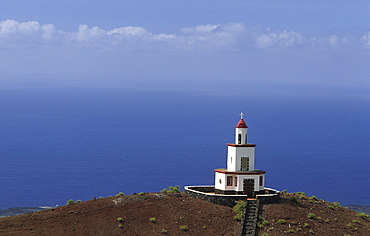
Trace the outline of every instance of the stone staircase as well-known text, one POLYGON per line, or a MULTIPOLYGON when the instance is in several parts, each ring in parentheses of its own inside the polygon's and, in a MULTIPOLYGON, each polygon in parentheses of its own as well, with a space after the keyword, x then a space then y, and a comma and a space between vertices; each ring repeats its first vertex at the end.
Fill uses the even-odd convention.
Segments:
POLYGON ((255 199, 256 200, 247 200, 247 204, 245 208, 242 220, 242 223, 240 236, 255 236, 256 234, 256 230, 259 212, 259 200, 255 199))

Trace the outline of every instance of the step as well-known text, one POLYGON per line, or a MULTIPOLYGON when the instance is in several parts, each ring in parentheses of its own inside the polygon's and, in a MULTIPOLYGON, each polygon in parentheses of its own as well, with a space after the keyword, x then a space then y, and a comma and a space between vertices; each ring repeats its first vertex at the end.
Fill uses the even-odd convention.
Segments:
POLYGON ((244 223, 243 221, 244 227, 242 232, 241 232, 243 236, 255 236, 257 226, 258 216, 258 207, 257 200, 248 200, 244 215, 244 223))

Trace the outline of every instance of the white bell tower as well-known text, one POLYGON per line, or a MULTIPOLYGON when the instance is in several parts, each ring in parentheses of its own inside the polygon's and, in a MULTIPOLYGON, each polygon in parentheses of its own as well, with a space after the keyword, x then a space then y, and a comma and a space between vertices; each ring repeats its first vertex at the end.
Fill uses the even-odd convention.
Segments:
POLYGON ((235 128, 235 144, 228 143, 227 165, 227 169, 215 169, 215 190, 217 193, 230 194, 242 194, 252 196, 257 192, 264 190, 264 177, 265 171, 258 170, 254 169, 255 161, 255 144, 248 144, 248 127, 244 119, 244 114, 240 112, 240 119, 235 128))
POLYGON ((243 119, 244 115, 242 111, 240 114, 239 114, 241 118, 239 122, 238 123, 235 128, 236 128, 235 137, 235 144, 247 144, 247 139, 248 127, 243 119))

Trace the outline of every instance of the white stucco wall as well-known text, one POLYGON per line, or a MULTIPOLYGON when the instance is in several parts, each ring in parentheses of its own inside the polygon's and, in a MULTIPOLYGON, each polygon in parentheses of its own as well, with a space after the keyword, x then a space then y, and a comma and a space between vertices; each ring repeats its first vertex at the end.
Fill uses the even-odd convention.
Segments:
POLYGON ((218 172, 215 172, 215 189, 226 190, 243 191, 244 184, 243 186, 244 179, 253 179, 254 181, 254 191, 259 191, 264 190, 264 186, 265 178, 264 174, 258 175, 246 175, 230 174, 226 174, 218 172), (227 186, 227 176, 231 176, 233 180, 233 182, 232 186, 227 186), (262 186, 260 186, 260 176, 263 176, 263 181, 262 186), (235 177, 237 177, 237 184, 235 187, 235 177), (219 181, 221 178, 221 184, 220 181, 219 181))
POLYGON ((216 172, 215 173, 215 188, 218 189, 223 190, 227 190, 225 189, 226 183, 226 175, 222 173, 216 172), (221 179, 221 184, 220 182, 221 179))
POLYGON ((236 147, 237 164, 236 162, 237 168, 237 170, 240 170, 241 162, 241 158, 244 157, 249 157, 249 171, 254 171, 254 147, 238 147, 237 149, 236 147))
POLYGON ((265 176, 264 174, 260 175, 258 177, 258 184, 256 188, 257 190, 256 191, 264 190, 265 176), (260 185, 260 176, 264 177, 263 178, 261 186, 260 185))
POLYGON ((245 144, 247 143, 247 137, 248 129, 246 128, 236 128, 235 133, 235 144, 239 144, 238 141, 239 139, 238 137, 240 133, 241 135, 241 142, 240 144, 245 144))
MULTIPOLYGON (((237 186, 236 191, 243 191, 243 183, 245 179, 253 179, 254 181, 254 191, 257 191, 264 190, 264 183, 262 183, 262 186, 260 186, 260 175, 239 175, 238 178, 238 182, 237 186)), ((263 182, 264 182, 264 176, 263 178, 263 182)))
POLYGON ((240 171, 241 161, 241 157, 249 157, 249 171, 254 171, 254 164, 255 162, 254 157, 255 151, 255 147, 238 147, 228 146, 228 152, 227 169, 230 171, 240 171))
POLYGON ((236 153, 236 148, 231 146, 228 146, 228 150, 227 165, 227 169, 230 171, 236 171, 237 166, 236 153))

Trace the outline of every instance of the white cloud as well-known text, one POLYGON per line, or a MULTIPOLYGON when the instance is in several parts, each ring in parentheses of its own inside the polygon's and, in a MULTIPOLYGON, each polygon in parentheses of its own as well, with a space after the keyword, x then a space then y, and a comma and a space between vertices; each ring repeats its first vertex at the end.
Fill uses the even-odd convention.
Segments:
POLYGON ((167 50, 194 47, 200 47, 209 48, 221 46, 231 46, 238 39, 238 35, 244 31, 244 27, 242 24, 210 25, 201 25, 193 27, 187 27, 180 30, 180 34, 172 34, 164 33, 154 34, 141 27, 127 26, 113 29, 107 31, 96 26, 92 27, 81 24, 76 32, 64 32, 55 28, 53 24, 40 25, 37 21, 21 22, 22 23, 12 20, 0 21, 0 47, 6 47, 29 46, 58 43, 58 45, 68 45, 72 44, 84 47, 98 47, 102 48, 121 47, 133 49, 136 47, 143 47, 144 43, 147 49, 155 49, 159 47, 167 50))
POLYGON ((39 31, 40 27, 39 23, 35 21, 32 21, 21 23, 18 22, 13 20, 7 20, 0 22, 0 34, 4 35, 7 34, 13 34, 17 33, 28 34, 39 31))
POLYGON ((51 24, 41 25, 35 21, 31 21, 19 23, 19 22, 12 20, 6 20, 0 22, 0 45, 3 47, 12 47, 16 46, 27 47, 28 45, 47 44, 54 41, 58 40, 63 33, 55 28, 55 26, 51 24))
POLYGON ((261 48, 266 48, 275 46, 290 47, 291 47, 303 44, 307 40, 301 33, 292 31, 273 32, 269 33, 270 29, 266 29, 266 33, 256 36, 256 45, 261 48))
POLYGON ((149 33, 148 32, 145 28, 140 27, 136 27, 128 26, 127 27, 123 27, 117 28, 107 32, 107 35, 112 35, 117 34, 122 35, 126 37, 132 36, 133 37, 141 37, 149 33))
POLYGON ((365 46, 370 47, 370 32, 369 32, 366 34, 361 38, 365 46))
POLYGON ((86 25, 80 25, 78 29, 78 32, 74 34, 76 40, 79 41, 93 41, 91 42, 98 41, 102 41, 106 35, 106 32, 103 30, 95 26, 95 27, 90 28, 86 25))
POLYGON ((220 25, 221 24, 213 25, 210 24, 206 25, 201 25, 193 27, 187 27, 182 29, 181 32, 185 34, 181 36, 182 43, 189 45, 196 45, 202 47, 210 48, 215 47, 224 47, 226 46, 233 47, 238 40, 243 38, 243 34, 245 33, 245 26, 239 23, 230 24, 220 25))
POLYGON ((200 25, 192 27, 186 27, 180 30, 178 34, 170 33, 163 33, 155 34, 142 27, 125 26, 109 30, 105 30, 96 26, 92 27, 83 24, 78 27, 77 31, 73 32, 66 32, 59 30, 52 24, 41 25, 38 21, 19 22, 12 20, 0 21, 0 48, 37 46, 48 45, 68 46, 73 45, 80 47, 107 48, 122 48, 130 50, 144 49, 149 50, 157 49, 164 50, 171 50, 194 49, 198 50, 219 49, 241 49, 240 45, 262 49, 277 48, 297 48, 312 47, 339 48, 343 45, 361 45, 370 46, 370 31, 360 39, 353 37, 343 37, 333 34, 328 37, 324 37, 306 36, 299 32, 285 30, 279 31, 268 29, 263 31, 247 29, 242 23, 224 24, 214 24, 200 25))
POLYGON ((211 33, 215 30, 221 26, 219 25, 213 25, 209 24, 207 25, 201 25, 193 27, 186 27, 181 30, 184 34, 195 35, 202 35, 211 33))
POLYGON ((357 40, 353 37, 348 36, 340 37, 336 35, 330 35, 329 37, 325 39, 329 44, 330 46, 335 47, 339 47, 347 45, 357 45, 359 44, 358 40, 357 40))
POLYGON ((336 46, 339 44, 340 40, 338 36, 336 35, 330 35, 328 39, 328 42, 331 44, 329 45, 336 46))
POLYGON ((166 34, 163 33, 155 35, 153 37, 154 40, 174 40, 178 38, 175 34, 166 34))
MULTIPOLYGON (((285 31, 273 31, 268 28, 262 33, 257 32, 259 31, 254 32, 255 44, 258 48, 264 49, 273 48, 316 48, 321 49, 325 48, 328 49, 332 49, 339 48, 343 46, 353 46, 364 45, 364 43, 359 43, 359 40, 352 36, 340 36, 333 34, 327 37, 306 36, 299 32, 291 31, 283 30, 285 31)), ((365 41, 366 36, 364 36, 362 41, 365 41)))
POLYGON ((43 34, 42 32, 42 38, 44 38, 46 40, 51 40, 55 38, 58 33, 58 32, 54 25, 50 24, 46 24, 46 25, 41 26, 43 34))

